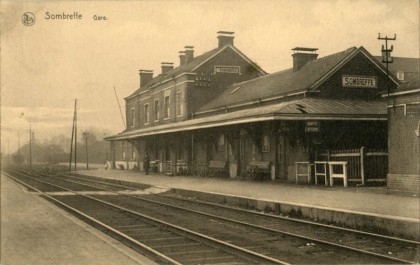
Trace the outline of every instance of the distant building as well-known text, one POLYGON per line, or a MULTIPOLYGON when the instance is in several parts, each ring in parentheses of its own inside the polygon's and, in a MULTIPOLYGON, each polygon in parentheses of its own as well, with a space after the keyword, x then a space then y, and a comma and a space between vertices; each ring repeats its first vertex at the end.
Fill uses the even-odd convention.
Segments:
POLYGON ((387 186, 390 188, 418 192, 420 192, 420 100, 420 79, 418 75, 415 78, 403 84, 396 90, 387 96, 388 106, 388 119, 389 123, 388 127, 389 165, 387 181, 387 186))
MULTIPOLYGON (((392 57, 393 61, 393 62, 388 64, 389 69, 389 73, 390 72, 397 77, 399 81, 404 82, 402 83, 407 82, 412 79, 416 77, 420 74, 420 58, 416 58, 396 57, 392 57)), ((375 56, 375 57, 378 61, 382 62, 382 57, 380 56, 375 56)))
MULTIPOLYGON (((349 162, 349 178, 364 185, 371 181, 386 181, 386 164, 376 163, 382 172, 375 171, 371 166, 365 169, 351 160, 356 149, 358 157, 364 157, 366 150, 387 148, 387 120, 386 103, 380 95, 388 89, 393 92, 400 83, 393 74, 387 76, 385 67, 363 47, 354 47, 318 59, 317 48, 297 47, 293 49, 293 67, 284 71, 268 74, 234 46, 232 32, 219 32, 219 44, 217 48, 196 57, 191 46, 186 46, 180 57, 180 65, 175 68, 169 63, 162 64, 162 73, 155 77, 151 71, 140 70, 140 87, 126 98, 127 127, 125 131, 107 138, 115 149, 121 140, 132 143, 138 151, 137 162, 140 169, 145 151, 149 153, 153 167, 160 172, 170 174, 184 174, 193 165, 208 167, 214 166, 226 171, 226 175, 233 177, 244 175, 250 167, 261 166, 273 180, 295 181, 297 162, 308 162, 316 160, 333 160, 334 156, 349 162), (333 152, 354 152, 346 157, 333 152)), ((377 152, 366 153, 371 162, 377 152)))

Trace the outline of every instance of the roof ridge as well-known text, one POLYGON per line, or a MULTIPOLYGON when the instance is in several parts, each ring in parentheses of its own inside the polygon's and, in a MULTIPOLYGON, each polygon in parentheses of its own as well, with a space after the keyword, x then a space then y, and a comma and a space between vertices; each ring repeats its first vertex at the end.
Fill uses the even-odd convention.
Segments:
MULTIPOLYGON (((414 57, 398 56, 393 56, 391 57, 396 58, 407 59, 420 60, 420 57, 414 57)), ((382 59, 382 55, 373 55, 373 57, 381 57, 382 59)))
POLYGON ((175 70, 178 70, 182 68, 189 68, 186 66, 190 65, 195 62, 201 57, 201 58, 205 55, 215 51, 216 50, 220 49, 221 48, 217 48, 210 50, 199 55, 193 58, 191 61, 184 65, 180 65, 172 69, 164 74, 160 74, 158 75, 147 83, 144 87, 147 87, 150 83, 154 85, 153 81, 157 79, 159 77, 161 78, 166 77, 172 75, 170 74, 177 71, 175 70))
MULTIPOLYGON (((290 71, 294 68, 292 67, 290 68, 284 69, 273 73, 269 73, 266 75, 265 75, 255 78, 237 83, 232 84, 231 86, 240 85, 258 80, 259 80, 265 77, 271 77, 274 75, 285 73, 285 72, 290 71)), ((331 54, 325 56, 314 60, 312 60, 306 63, 305 66, 311 63, 313 63, 321 61, 329 58, 336 55, 341 54, 353 52, 355 50, 357 50, 357 47, 353 46, 344 50, 331 54)))
MULTIPOLYGON (((146 89, 144 90, 149 89, 154 85, 164 80, 172 74, 177 72, 182 68, 188 69, 188 66, 191 65, 199 59, 204 57, 206 55, 213 53, 218 50, 220 49, 220 50, 226 47, 227 46, 223 47, 220 47, 212 49, 197 56, 193 58, 190 62, 185 65, 180 65, 163 74, 159 74, 156 76, 151 80, 144 85, 138 88, 132 93, 128 96, 126 98, 132 97, 138 94, 141 90, 146 89)), ((181 70, 181 73, 185 72, 181 70)))
POLYGON ((321 57, 317 59, 309 61, 305 64, 305 66, 310 64, 314 63, 330 58, 334 56, 336 56, 340 54, 350 53, 358 49, 358 48, 354 46, 349 48, 348 48, 345 50, 341 51, 321 57))
POLYGON ((280 74, 284 72, 286 72, 292 70, 292 68, 288 68, 288 69, 281 70, 273 73, 269 73, 265 75, 260 76, 255 78, 243 81, 238 83, 234 83, 228 87, 240 85, 251 82, 262 79, 266 77, 272 77, 274 75, 280 74))

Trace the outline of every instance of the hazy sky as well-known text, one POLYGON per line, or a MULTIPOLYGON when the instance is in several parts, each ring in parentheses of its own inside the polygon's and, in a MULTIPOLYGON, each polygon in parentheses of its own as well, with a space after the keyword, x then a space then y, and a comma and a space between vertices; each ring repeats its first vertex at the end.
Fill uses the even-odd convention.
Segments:
POLYGON ((354 46, 363 46, 374 55, 379 55, 382 43, 377 38, 379 33, 390 36, 397 33, 397 41, 393 42, 394 56, 409 57, 419 57, 419 0, 345 0, 341 1, 325 0, 291 0, 261 1, 68 1, 55 2, 43 1, 23 2, 1 1, 1 145, 3 154, 17 150, 18 131, 21 135, 21 145, 28 142, 29 122, 38 140, 61 134, 71 135, 74 104, 74 99, 78 98, 78 128, 82 130, 92 127, 109 130, 112 134, 124 130, 113 88, 115 86, 121 103, 124 108, 124 98, 139 87, 138 69, 152 69, 156 74, 160 73, 160 63, 164 61, 179 64, 178 52, 186 45, 195 46, 195 56, 217 47, 216 31, 235 31, 235 46, 270 73, 289 68, 292 64, 291 49, 298 46, 319 48, 319 58, 354 46), (82 19, 67 20, 47 19, 47 13, 52 14, 82 14, 82 19), (24 12, 32 12, 36 18, 35 25, 24 26, 21 19, 24 12), (108 17, 106 21, 94 21, 93 15, 108 17))

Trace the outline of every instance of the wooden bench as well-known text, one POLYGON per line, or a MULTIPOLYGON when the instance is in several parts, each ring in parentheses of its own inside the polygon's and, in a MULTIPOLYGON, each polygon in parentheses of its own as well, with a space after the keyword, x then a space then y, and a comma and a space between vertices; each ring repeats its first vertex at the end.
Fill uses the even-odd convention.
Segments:
POLYGON ((149 161, 150 171, 150 172, 157 173, 159 172, 159 160, 152 160, 154 161, 149 161))
POLYGON ((173 166, 173 175, 190 175, 189 172, 187 163, 183 161, 179 160, 173 166))
POLYGON ((248 177, 249 177, 255 180, 258 176, 261 182, 264 174, 270 174, 271 177, 271 164, 270 162, 262 161, 251 161, 248 165, 248 177))
POLYGON ((226 161, 222 161, 212 160, 213 161, 209 161, 208 165, 208 169, 209 169, 208 175, 211 176, 214 174, 212 173, 227 173, 226 166, 227 162, 226 161))

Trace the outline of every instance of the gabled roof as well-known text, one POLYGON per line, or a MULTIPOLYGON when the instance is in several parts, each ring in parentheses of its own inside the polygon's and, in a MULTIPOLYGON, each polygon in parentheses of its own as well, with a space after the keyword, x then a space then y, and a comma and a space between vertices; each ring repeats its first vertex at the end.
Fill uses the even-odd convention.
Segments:
POLYGON ((234 84, 227 89, 222 94, 206 104, 199 109, 198 112, 216 108, 219 106, 223 106, 251 100, 260 99, 277 95, 306 90, 315 82, 328 72, 332 68, 345 58, 350 54, 357 50, 357 48, 353 47, 344 51, 318 59, 309 62, 298 71, 294 72, 292 68, 264 76, 240 83, 234 84))
POLYGON ((389 94, 390 95, 384 94, 383 97, 385 97, 399 95, 412 94, 416 93, 420 93, 420 77, 418 74, 417 76, 409 80, 408 82, 404 83, 397 88, 396 90, 389 94))
MULTIPOLYGON (((292 68, 243 82, 234 84, 229 87, 222 93, 211 101, 202 106, 197 112, 197 114, 226 106, 237 105, 251 101, 260 100, 277 96, 297 93, 316 89, 324 81, 336 72, 342 66, 358 54, 362 53, 385 74, 386 69, 372 56, 362 47, 359 48, 353 47, 346 50, 330 55, 311 61, 310 61, 299 70, 294 72, 292 68)), ((391 74, 391 78, 397 84, 399 84, 398 80, 391 74)))
MULTIPOLYGON (((393 57, 393 63, 388 64, 389 70, 389 71, 394 72, 399 72, 397 71, 406 72, 420 72, 420 58, 397 57, 393 57)), ((373 56, 380 62, 382 62, 382 56, 373 56)))
POLYGON ((118 140, 127 140, 139 137, 162 134, 217 127, 256 122, 279 120, 387 120, 387 115, 386 102, 382 100, 335 99, 315 98, 308 97, 297 100, 282 102, 265 106, 256 107, 232 112, 193 119, 152 127, 124 132, 104 139, 109 141, 118 140))
POLYGON ((183 73, 187 73, 192 72, 205 63, 226 49, 231 49, 238 54, 245 60, 252 65, 257 69, 263 74, 268 74, 264 70, 235 47, 230 45, 226 45, 226 46, 219 48, 214 49, 204 53, 196 57, 194 57, 192 61, 185 65, 181 65, 167 72, 168 73, 158 75, 149 82, 142 87, 138 89, 126 98, 129 98, 136 95, 141 91, 147 90, 156 85, 179 75, 183 73))
POLYGON ((396 91, 396 92, 404 90, 416 89, 420 88, 420 77, 418 74, 417 76, 408 81, 409 82, 404 83, 400 86, 398 88, 396 91))

